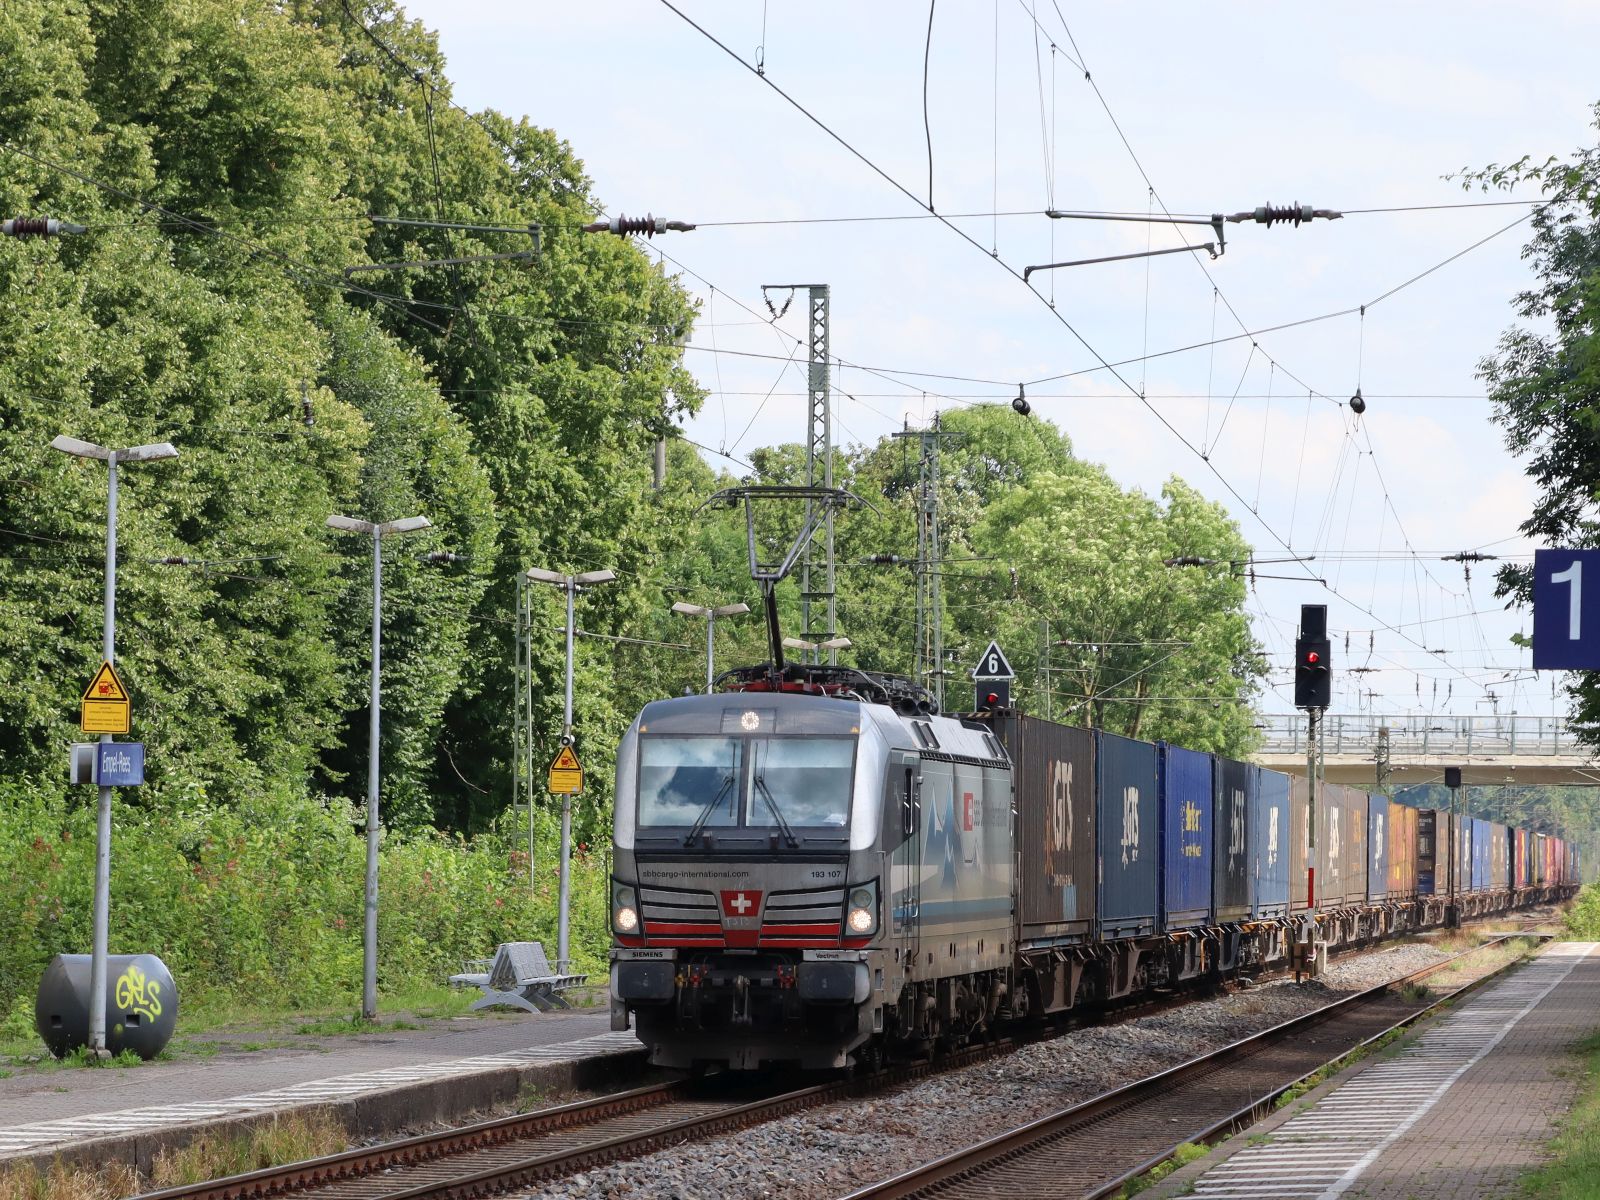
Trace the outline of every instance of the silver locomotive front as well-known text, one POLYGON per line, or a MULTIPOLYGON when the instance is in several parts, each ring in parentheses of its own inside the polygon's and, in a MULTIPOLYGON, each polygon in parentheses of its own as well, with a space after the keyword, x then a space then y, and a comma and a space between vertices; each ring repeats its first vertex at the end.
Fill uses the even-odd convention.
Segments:
POLYGON ((818 1070, 848 1065, 852 1052, 882 1029, 886 957, 882 838, 884 785, 892 749, 904 729, 888 708, 845 699, 747 692, 688 697, 649 704, 624 738, 618 754, 612 919, 612 1028, 634 1027, 657 1065, 680 1068, 720 1065, 742 1070, 777 1062, 818 1070))

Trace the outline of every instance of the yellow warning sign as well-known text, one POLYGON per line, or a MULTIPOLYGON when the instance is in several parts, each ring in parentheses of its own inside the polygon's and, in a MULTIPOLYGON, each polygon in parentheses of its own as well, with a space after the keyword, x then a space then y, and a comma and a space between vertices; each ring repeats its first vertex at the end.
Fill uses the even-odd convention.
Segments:
POLYGON ((584 791, 583 769, 571 746, 563 745, 550 766, 548 774, 548 791, 554 795, 579 795, 584 791))
POLYGON ((127 734, 131 727, 131 700, 127 689, 111 661, 104 661, 82 696, 81 703, 80 726, 84 733, 127 734))

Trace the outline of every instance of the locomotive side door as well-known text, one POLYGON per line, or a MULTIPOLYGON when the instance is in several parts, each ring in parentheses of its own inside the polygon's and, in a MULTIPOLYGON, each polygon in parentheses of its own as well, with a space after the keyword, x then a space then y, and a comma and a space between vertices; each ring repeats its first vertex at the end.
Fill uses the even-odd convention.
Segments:
POLYGON ((889 851, 891 931, 900 944, 903 962, 912 963, 918 953, 921 897, 921 763, 916 754, 896 753, 891 756, 884 819, 884 847, 889 851))

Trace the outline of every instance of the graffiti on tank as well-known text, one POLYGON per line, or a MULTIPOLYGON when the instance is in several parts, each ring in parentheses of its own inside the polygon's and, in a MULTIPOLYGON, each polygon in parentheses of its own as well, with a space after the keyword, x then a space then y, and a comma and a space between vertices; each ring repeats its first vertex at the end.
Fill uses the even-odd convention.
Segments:
POLYGON ((1232 820, 1228 853, 1230 863, 1239 860, 1245 852, 1245 792, 1241 789, 1233 789, 1231 798, 1232 812, 1232 820))
POLYGON ((162 986, 158 980, 150 980, 137 964, 131 964, 116 981, 114 997, 117 1007, 125 1012, 138 1014, 145 1020, 153 1021, 161 1015, 162 1008, 159 998, 162 986))

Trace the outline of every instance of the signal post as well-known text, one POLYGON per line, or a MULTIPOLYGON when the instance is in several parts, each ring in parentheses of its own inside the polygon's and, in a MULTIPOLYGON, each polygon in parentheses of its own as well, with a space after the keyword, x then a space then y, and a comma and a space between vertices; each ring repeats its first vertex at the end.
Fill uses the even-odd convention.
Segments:
POLYGON ((1295 969, 1297 981, 1303 970, 1314 976, 1320 973, 1321 958, 1314 911, 1316 905, 1317 793, 1321 767, 1320 740, 1321 719, 1331 701, 1331 642, 1327 635, 1326 605, 1301 605, 1300 631, 1295 650, 1295 706, 1307 711, 1307 761, 1307 868, 1306 891, 1308 907, 1306 934, 1295 946, 1295 969))

